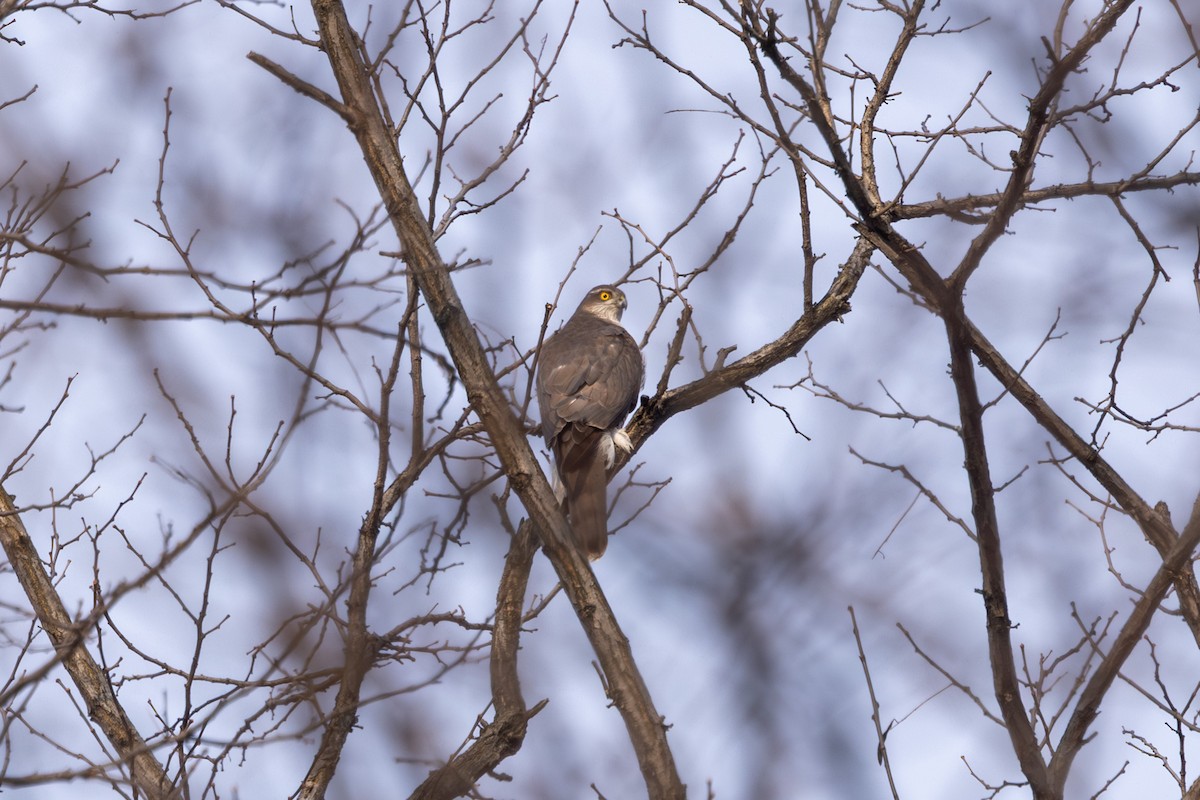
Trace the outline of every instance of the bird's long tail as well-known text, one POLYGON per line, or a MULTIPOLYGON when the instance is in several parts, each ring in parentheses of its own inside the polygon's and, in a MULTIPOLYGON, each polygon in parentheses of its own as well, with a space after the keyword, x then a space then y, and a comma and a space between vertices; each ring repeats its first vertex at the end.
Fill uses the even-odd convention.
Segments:
POLYGON ((568 517, 577 544, 588 558, 595 560, 605 553, 608 538, 607 521, 607 471, 604 454, 598 434, 583 442, 576 442, 569 452, 564 453, 562 476, 564 483, 568 517))

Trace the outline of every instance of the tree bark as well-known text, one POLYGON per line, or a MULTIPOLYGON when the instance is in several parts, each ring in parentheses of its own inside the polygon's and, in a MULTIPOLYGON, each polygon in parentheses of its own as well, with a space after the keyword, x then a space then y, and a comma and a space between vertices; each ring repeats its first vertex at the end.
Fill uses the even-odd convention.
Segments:
POLYGON ((103 733, 129 768, 133 785, 150 800, 162 800, 179 797, 178 792, 115 696, 107 675, 89 652, 83 640, 82 626, 72 621, 21 519, 11 496, 0 487, 0 543, 45 632, 52 642, 58 657, 78 689, 87 709, 88 716, 103 733))
POLYGON ((666 738, 666 729, 637 667, 628 643, 587 562, 571 543, 567 526, 518 420, 508 404, 458 294, 409 181, 390 126, 374 93, 372 82, 356 36, 339 0, 312 0, 322 44, 338 84, 346 116, 400 240, 407 265, 415 277, 467 391, 468 400, 488 432, 511 485, 526 508, 600 663, 610 695, 625 723, 651 799, 682 799, 686 794, 666 738))

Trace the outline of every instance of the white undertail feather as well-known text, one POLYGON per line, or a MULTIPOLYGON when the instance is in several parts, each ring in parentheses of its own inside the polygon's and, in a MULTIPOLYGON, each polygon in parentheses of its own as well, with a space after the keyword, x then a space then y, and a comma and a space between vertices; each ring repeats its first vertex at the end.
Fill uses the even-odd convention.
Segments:
MULTIPOLYGON (((611 469, 615 463, 617 448, 628 454, 632 452, 633 448, 632 442, 627 432, 623 427, 612 431, 605 431, 601 436, 600 445, 606 469, 611 469)), ((557 467, 551 458, 551 483, 557 500, 561 503, 565 495, 565 487, 557 467)))
POLYGON ((601 435, 600 445, 606 469, 611 469, 615 462, 616 454, 615 449, 619 448, 626 453, 631 453, 633 448, 631 440, 624 427, 610 431, 606 431, 601 435))

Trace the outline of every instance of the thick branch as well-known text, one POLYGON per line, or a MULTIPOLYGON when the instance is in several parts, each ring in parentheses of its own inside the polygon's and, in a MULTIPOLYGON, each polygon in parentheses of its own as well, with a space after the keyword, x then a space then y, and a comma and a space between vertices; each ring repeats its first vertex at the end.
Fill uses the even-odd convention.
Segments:
MULTIPOLYGON (((875 124, 878 114, 891 95, 893 84, 903 58, 919 29, 918 20, 924 9, 924 0, 917 0, 911 6, 906 8, 901 15, 903 26, 870 99, 863 110, 860 122, 860 155, 862 166, 861 181, 874 205, 880 205, 880 201, 874 152, 875 124)), ((822 66, 814 61, 813 68, 814 73, 822 66)))
POLYGON ((445 265, 435 247, 433 236, 404 170, 403 163, 372 86, 371 77, 342 4, 336 0, 312 0, 322 43, 350 118, 350 124, 404 249, 405 257, 452 356, 472 406, 486 428, 512 486, 532 518, 542 538, 544 546, 598 658, 613 699, 624 720, 651 798, 683 798, 684 790, 666 739, 666 731, 633 659, 629 645, 586 561, 570 542, 567 526, 520 424, 506 400, 445 265))
MULTIPOLYGON (((1124 479, 1115 469, 1051 408, 1020 374, 973 325, 968 325, 972 349, 980 362, 1075 459, 1079 461, 1135 522, 1162 558, 1166 559, 1175 547, 1178 537, 1169 520, 1155 511, 1124 479)), ((1174 574, 1181 611, 1198 644, 1200 644, 1200 592, 1193 569, 1188 565, 1174 574)))
POLYGON ((651 399, 640 408, 626 428, 636 449, 670 417, 700 405, 731 389, 739 387, 798 354, 817 332, 849 311, 849 302, 874 250, 874 245, 866 239, 860 239, 825 296, 791 325, 781 336, 744 357, 708 373, 704 377, 651 399))
POLYGON ((40 622, 86 705, 89 719, 93 720, 129 767, 133 783, 142 794, 153 800, 179 797, 178 793, 117 699, 105 672, 93 658, 84 643, 79 629, 72 621, 46 570, 10 496, 0 487, 0 541, 9 562, 38 616, 40 622))
MULTIPOLYGON (((1079 183, 1059 184, 1024 191, 1018 204, 1023 206, 1060 199, 1070 199, 1089 196, 1114 197, 1133 192, 1169 190, 1179 186, 1200 185, 1200 172, 1182 171, 1174 175, 1105 182, 1084 181, 1079 183)), ((959 220, 976 211, 997 206, 1004 197, 1002 192, 950 198, 940 197, 924 202, 895 206, 889 211, 892 219, 913 219, 946 216, 959 220)), ((974 220, 981 224, 985 221, 980 216, 974 220)))
POLYGON ((1087 739, 1087 732, 1099 712, 1100 703, 1133 650, 1142 639, 1148 627, 1169 589, 1191 574, 1191 560, 1200 542, 1200 496, 1194 503, 1190 518, 1182 534, 1164 558, 1162 564, 1142 593, 1108 653, 1099 664, 1082 692, 1050 764, 1050 777, 1057 793, 1061 798, 1073 760, 1087 739))
POLYGON ((854 173, 849 156, 842 144, 835 125, 828 96, 815 88, 798 73, 779 49, 780 40, 776 27, 779 18, 775 11, 767 9, 767 29, 762 28, 762 19, 756 14, 746 14, 747 28, 785 81, 794 88, 801 97, 811 119, 832 158, 834 168, 854 208, 864 220, 875 216, 877 206, 861 178, 854 173))
POLYGON ((1053 124, 1051 110, 1062 92, 1066 79, 1079 68, 1093 47, 1105 38, 1125 11, 1133 5, 1133 0, 1122 0, 1109 4, 1107 8, 1088 29, 1084 36, 1061 58, 1054 61, 1038 93, 1030 102, 1026 126, 1021 136, 1019 148, 1012 154, 1013 166, 1008 182, 984 228, 972 242, 949 280, 949 284, 961 292, 970 276, 979 266, 985 254, 996 240, 1003 234, 1012 218, 1021 206, 1021 201, 1032 179, 1034 166, 1044 137, 1053 124))
POLYGON ((964 467, 969 483, 982 578, 982 589, 994 692, 1016 756, 1036 798, 1050 798, 1046 765, 1040 754, 1037 737, 1025 712, 1011 639, 1012 624, 1009 617, 999 528, 994 501, 994 492, 983 426, 983 408, 979 399, 973 361, 960 297, 948 298, 949 306, 942 309, 950 351, 950 369, 959 405, 960 432, 964 453, 964 467))
MULTIPOLYGON (((966 320, 966 330, 972 351, 982 364, 997 380, 1067 452, 1086 468, 1092 476, 1136 523, 1146 538, 1164 559, 1172 550, 1178 537, 1169 520, 1161 516, 1126 482, 1122 476, 1065 421, 1049 405, 971 322, 966 320)), ((886 225, 875 225, 887 231, 886 236, 879 236, 866 226, 860 226, 860 231, 869 237, 884 255, 919 292, 935 313, 944 315, 945 287, 922 253, 903 237, 886 225)), ((1198 644, 1200 644, 1200 589, 1191 566, 1178 572, 1176 585, 1181 611, 1198 644)))
MULTIPOLYGON (((367 609, 374 578, 372 572, 376 557, 378 536, 385 519, 409 485, 398 480, 389 485, 387 479, 390 463, 390 399, 399 371, 404 344, 397 341, 386 378, 380 388, 381 405, 376 424, 377 436, 377 460, 371 505, 360 526, 352 559, 352 570, 349 580, 344 641, 344 661, 334 705, 312 764, 302 783, 299 798, 322 798, 337 768, 346 741, 356 722, 363 683, 378 654, 378 638, 371 635, 367 622, 367 609)), ((425 463, 429 456, 422 458, 418 454, 413 463, 425 463)), ((421 470, 406 471, 414 478, 421 470)))
POLYGON ((524 600, 531 566, 537 550, 537 540, 531 523, 525 520, 513 540, 499 585, 490 664, 493 703, 495 712, 492 722, 485 724, 472 744, 443 767, 433 772, 411 795, 410 800, 449 800, 467 794, 481 778, 521 747, 525 736, 528 720, 542 709, 544 701, 527 711, 521 691, 517 670, 517 658, 524 600))

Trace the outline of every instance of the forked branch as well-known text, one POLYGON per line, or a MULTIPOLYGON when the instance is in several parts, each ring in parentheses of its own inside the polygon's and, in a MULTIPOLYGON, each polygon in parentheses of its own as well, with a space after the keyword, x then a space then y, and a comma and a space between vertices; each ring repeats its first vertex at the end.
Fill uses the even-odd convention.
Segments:
POLYGON ((624 720, 651 798, 682 798, 685 792, 666 739, 666 730, 638 670, 627 641, 588 564, 571 543, 566 524, 522 428, 497 380, 485 351, 459 297, 450 274, 435 245, 433 233, 406 174, 397 145, 374 90, 373 81, 342 3, 335 0, 312 0, 322 43, 345 105, 352 113, 350 126, 390 216, 408 263, 455 363, 471 403, 486 429, 512 486, 531 517, 601 665, 613 699, 624 720))

